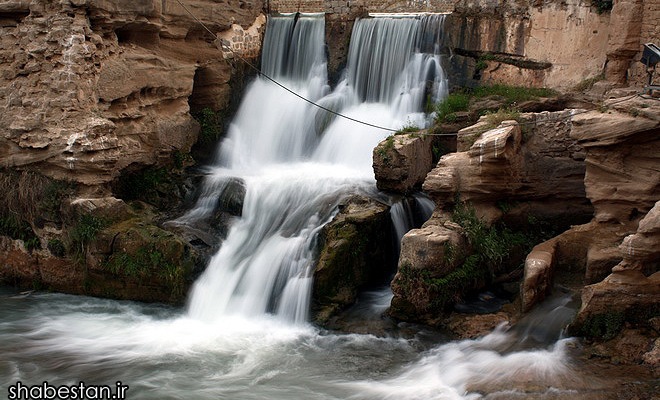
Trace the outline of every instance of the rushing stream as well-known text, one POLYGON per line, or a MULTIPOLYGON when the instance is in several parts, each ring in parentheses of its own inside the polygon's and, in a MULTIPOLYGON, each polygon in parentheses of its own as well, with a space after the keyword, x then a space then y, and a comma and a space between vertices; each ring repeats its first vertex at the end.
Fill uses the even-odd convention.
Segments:
MULTIPOLYGON (((8 289, 0 290, 0 387, 4 393, 19 381, 25 384, 75 385, 82 381, 89 385, 128 385, 127 399, 457 399, 482 397, 471 389, 522 375, 544 384, 571 373, 566 350, 569 339, 561 339, 557 328, 532 345, 524 342, 528 332, 499 330, 477 341, 447 342, 433 332, 385 337, 363 334, 343 334, 321 330, 307 323, 315 244, 318 232, 332 217, 340 200, 354 193, 373 193, 375 185, 371 165, 371 149, 391 132, 332 116, 293 96, 259 76, 248 88, 241 106, 219 151, 196 207, 177 221, 184 225, 210 216, 222 191, 230 179, 241 179, 247 188, 241 217, 234 223, 220 249, 194 287, 186 309, 56 294, 19 295, 8 289)), ((443 17, 366 19, 356 22, 345 77, 333 90, 327 85, 323 17, 305 15, 298 17, 270 17, 263 52, 263 71, 307 98, 356 119, 387 127, 424 126, 427 117, 421 112, 428 97, 436 101, 446 94, 446 81, 441 68, 437 45, 443 17)), ((385 291, 367 294, 360 312, 377 319, 387 306, 389 294, 385 291)), ((394 220, 410 220, 408 204, 393 207, 394 220)), ((427 198, 416 198, 426 214, 433 208, 427 198)), ((493 392, 501 391, 500 386, 490 386, 493 392)))

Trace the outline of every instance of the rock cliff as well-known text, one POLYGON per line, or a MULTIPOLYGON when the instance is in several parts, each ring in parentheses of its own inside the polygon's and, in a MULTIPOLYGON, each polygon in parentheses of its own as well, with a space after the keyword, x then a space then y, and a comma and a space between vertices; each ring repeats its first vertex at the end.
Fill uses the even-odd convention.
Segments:
POLYGON ((569 136, 572 128, 571 119, 576 110, 521 115, 520 121, 505 121, 494 127, 488 117, 484 117, 475 125, 458 132, 458 152, 444 155, 424 181, 423 188, 438 205, 433 217, 420 229, 411 231, 403 238, 398 272, 392 284, 394 295, 391 314, 398 318, 440 323, 444 310, 473 290, 477 290, 521 261, 525 247, 545 225, 552 225, 555 229, 568 226, 576 221, 587 221, 594 212, 586 197, 584 183, 585 169, 585 149, 569 136))
POLYGON ((188 241, 162 228, 162 211, 135 200, 154 200, 153 205, 172 208, 172 202, 158 197, 184 197, 181 168, 189 164, 191 147, 198 141, 200 126, 191 113, 207 110, 214 115, 226 113, 241 84, 245 68, 242 58, 254 61, 258 56, 265 24, 262 1, 238 0, 187 0, 185 9, 178 1, 70 0, 57 1, 35 0, 0 1, 0 179, 7 190, 0 212, 0 233, 2 240, 0 280, 61 291, 151 301, 181 301, 201 259, 188 241))
MULTIPOLYGON (((209 107, 217 111, 225 108, 231 99, 231 81, 237 67, 224 59, 213 36, 207 32, 175 1, 143 1, 77 0, 56 2, 33 0, 2 2, 0 52, 0 70, 2 109, 0 115, 0 159, 4 168, 36 168, 50 178, 73 181, 86 185, 99 185, 113 181, 126 167, 162 164, 170 160, 174 152, 188 152, 197 139, 199 126, 191 117, 190 108, 209 107)), ((261 26, 264 21, 257 18, 261 12, 262 1, 188 1, 189 7, 216 34, 232 30, 232 25, 248 28, 253 24, 261 26)))
POLYGON ((472 86, 475 81, 488 82, 498 82, 515 85, 561 88, 572 88, 588 78, 603 76, 612 83, 643 86, 647 80, 644 66, 639 61, 643 44, 657 42, 659 38, 658 23, 660 10, 654 0, 621 0, 612 2, 584 0, 519 2, 514 0, 483 1, 477 0, 460 0, 455 3, 454 13, 448 18, 447 29, 454 56, 451 61, 453 84, 472 86))
MULTIPOLYGON (((506 121, 494 128, 485 117, 472 126, 458 132, 458 152, 444 155, 424 181, 423 188, 438 206, 433 218, 420 230, 413 230, 404 237, 397 275, 392 284, 394 295, 391 314, 399 318, 437 322, 443 311, 437 299, 457 301, 471 289, 477 289, 488 280, 475 269, 466 269, 471 252, 475 251, 475 239, 470 237, 470 220, 456 221, 456 208, 468 203, 482 222, 494 226, 501 224, 530 232, 530 225, 551 221, 555 229, 573 227, 559 235, 538 245, 527 255, 521 289, 522 309, 526 312, 552 291, 554 277, 568 271, 580 271, 586 284, 595 284, 610 275, 605 281, 585 288, 583 299, 584 305, 575 326, 581 326, 603 310, 603 299, 622 291, 628 293, 629 301, 620 300, 621 311, 643 308, 646 316, 658 314, 648 302, 644 303, 640 293, 657 291, 657 283, 651 275, 658 271, 657 250, 660 245, 654 222, 657 218, 654 206, 660 195, 660 174, 658 170, 658 105, 656 100, 637 96, 608 100, 602 111, 569 110, 520 115, 519 121, 506 121), (447 278, 459 273, 472 273, 468 287, 439 288, 447 278), (621 280, 616 275, 627 274, 628 278, 621 280), (618 282, 624 282, 624 286, 614 288, 618 282), (440 291, 451 289, 453 294, 440 291), (462 227, 447 220, 451 218, 462 227), (589 221, 583 225, 574 224, 589 221)), ((489 267, 486 275, 498 272, 489 267)))

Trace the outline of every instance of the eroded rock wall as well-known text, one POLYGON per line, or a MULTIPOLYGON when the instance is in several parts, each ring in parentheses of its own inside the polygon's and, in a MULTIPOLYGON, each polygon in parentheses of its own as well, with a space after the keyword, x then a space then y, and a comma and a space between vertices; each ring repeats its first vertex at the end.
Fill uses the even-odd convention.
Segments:
MULTIPOLYGON (((469 292, 483 288, 494 275, 508 273, 507 269, 522 261, 525 243, 509 229, 515 227, 528 235, 549 221, 558 227, 566 227, 577 221, 589 221, 593 212, 584 188, 585 154, 583 147, 569 135, 572 128, 571 119, 576 110, 523 114, 520 121, 505 121, 494 128, 485 116, 475 125, 458 132, 458 152, 444 155, 426 178, 422 187, 436 203, 437 207, 432 218, 422 228, 409 231, 402 240, 398 271, 392 283, 394 297, 389 314, 401 319, 442 325, 445 310, 469 292), (506 246, 506 253, 490 258, 479 252, 499 252, 506 246), (470 218, 456 214, 475 213, 470 218), (505 227, 495 225, 505 222, 505 227)), ((549 285, 542 278, 542 272, 538 270, 534 290, 545 292, 549 285)), ((545 249, 538 248, 538 258, 551 267, 555 264, 545 249)))
MULTIPOLYGON (((199 126, 190 116, 190 105, 220 110, 227 106, 232 96, 230 82, 237 69, 235 64, 224 59, 214 38, 175 1, 74 0, 57 2, 33 0, 3 2, 0 29, 0 133, 0 161, 4 168, 34 168, 51 178, 74 181, 86 185, 100 185, 110 182, 131 164, 145 166, 165 163, 176 151, 187 153, 197 138, 199 126)), ((259 17, 263 5, 261 1, 237 1, 187 1, 189 10, 197 16, 217 35, 225 31, 244 29, 257 38, 262 34, 264 19, 259 17)), ((235 46, 231 41, 245 41, 245 36, 235 35, 224 42, 247 56, 256 56, 252 46, 235 46)))

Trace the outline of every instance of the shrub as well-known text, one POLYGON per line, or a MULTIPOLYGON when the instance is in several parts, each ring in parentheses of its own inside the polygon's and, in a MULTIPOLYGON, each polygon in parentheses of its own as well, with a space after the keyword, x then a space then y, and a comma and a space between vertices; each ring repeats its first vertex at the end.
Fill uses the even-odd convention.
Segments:
POLYGON ((84 258, 88 244, 94 240, 99 232, 107 226, 107 221, 92 215, 86 214, 81 216, 80 216, 77 222, 69 231, 69 237, 70 249, 74 256, 80 263, 84 263, 84 258))
POLYGON ((48 242, 47 247, 51 254, 57 257, 64 257, 66 254, 66 248, 64 244, 61 240, 57 239, 50 239, 48 242))
POLYGON ((504 121, 510 120, 514 120, 519 121, 520 117, 520 112, 515 109, 508 108, 502 109, 502 108, 495 112, 490 112, 485 114, 486 118, 486 122, 488 126, 488 129, 496 128, 498 126, 504 121))

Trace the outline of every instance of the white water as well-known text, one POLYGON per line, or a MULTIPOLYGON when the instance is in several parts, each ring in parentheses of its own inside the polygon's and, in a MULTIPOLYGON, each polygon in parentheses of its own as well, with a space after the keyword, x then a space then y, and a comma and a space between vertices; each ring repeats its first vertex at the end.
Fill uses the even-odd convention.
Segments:
POLYGON ((53 385, 84 383, 114 385, 118 380, 129 387, 127 399, 258 399, 262 400, 417 399, 481 399, 483 394, 530 387, 539 392, 580 387, 580 376, 572 366, 567 351, 572 340, 564 339, 553 345, 541 344, 533 348, 517 345, 523 337, 515 331, 499 330, 479 340, 468 340, 432 345, 443 339, 432 333, 426 333, 425 338, 381 337, 365 334, 338 334, 321 331, 309 325, 291 324, 273 316, 263 315, 258 317, 224 316, 213 322, 202 321, 167 307, 56 294, 38 294, 16 298, 0 286, 0 389, 2 393, 18 381, 31 385, 47 381, 53 385))
MULTIPOLYGON (((0 289, 0 391, 19 381, 29 385, 47 381, 53 385, 78 383, 114 385, 117 380, 129 386, 128 399, 451 399, 480 397, 468 385, 501 380, 520 370, 540 379, 542 387, 551 387, 553 380, 569 372, 563 344, 522 351, 502 349, 504 343, 516 342, 516 334, 499 331, 479 341, 466 341, 437 344, 440 338, 430 333, 423 342, 414 335, 404 338, 324 332, 306 323, 316 234, 332 216, 339 200, 348 194, 372 190, 371 150, 389 133, 326 115, 259 77, 250 86, 227 138, 219 151, 218 165, 211 168, 201 201, 179 223, 191 223, 212 213, 219 194, 230 176, 243 179, 247 187, 242 217, 235 222, 222 246, 194 288, 187 311, 165 307, 54 294, 39 294, 15 297, 0 289)), ((392 21, 357 23, 357 31, 370 40, 380 58, 364 62, 352 44, 347 78, 331 94, 325 82, 322 20, 303 16, 296 25, 285 19, 270 19, 267 40, 264 69, 297 92, 356 118, 397 128, 411 121, 423 123, 423 91, 410 77, 426 75, 419 66, 436 65, 437 55, 415 55, 411 21, 403 20, 404 33, 399 33, 392 21), (377 30, 392 32, 391 37, 407 40, 392 53, 377 30), (304 38, 305 45, 286 46, 283 37, 304 38), (373 77, 380 70, 369 67, 378 61, 385 74, 373 77), (304 66, 287 64, 290 59, 302 61, 304 66), (386 62, 403 68, 400 75, 386 62)), ((382 310, 387 295, 373 295, 377 310, 382 310)), ((432 96, 440 96, 444 90, 437 80, 432 96)))
MULTIPOLYGON (((288 93, 260 76, 249 87, 226 139, 220 147, 217 166, 212 169, 198 206, 179 222, 190 223, 211 214, 228 176, 243 179, 247 188, 242 217, 231 229, 225 242, 193 289, 189 309, 191 317, 211 322, 227 315, 257 316, 266 313, 272 313, 288 321, 299 323, 307 321, 317 236, 322 226, 331 219, 340 200, 350 194, 373 190, 372 153, 374 147, 391 132, 334 116, 288 93)), ((443 95, 446 85, 437 54, 416 53, 424 25, 417 19, 392 19, 364 20, 357 23, 350 48, 346 79, 331 93, 327 81, 324 47, 324 18, 317 16, 302 16, 294 22, 294 17, 277 17, 269 20, 263 55, 263 72, 309 99, 356 119, 383 126, 398 128, 411 121, 419 125, 426 124, 422 110, 425 93, 435 99, 443 95)))

